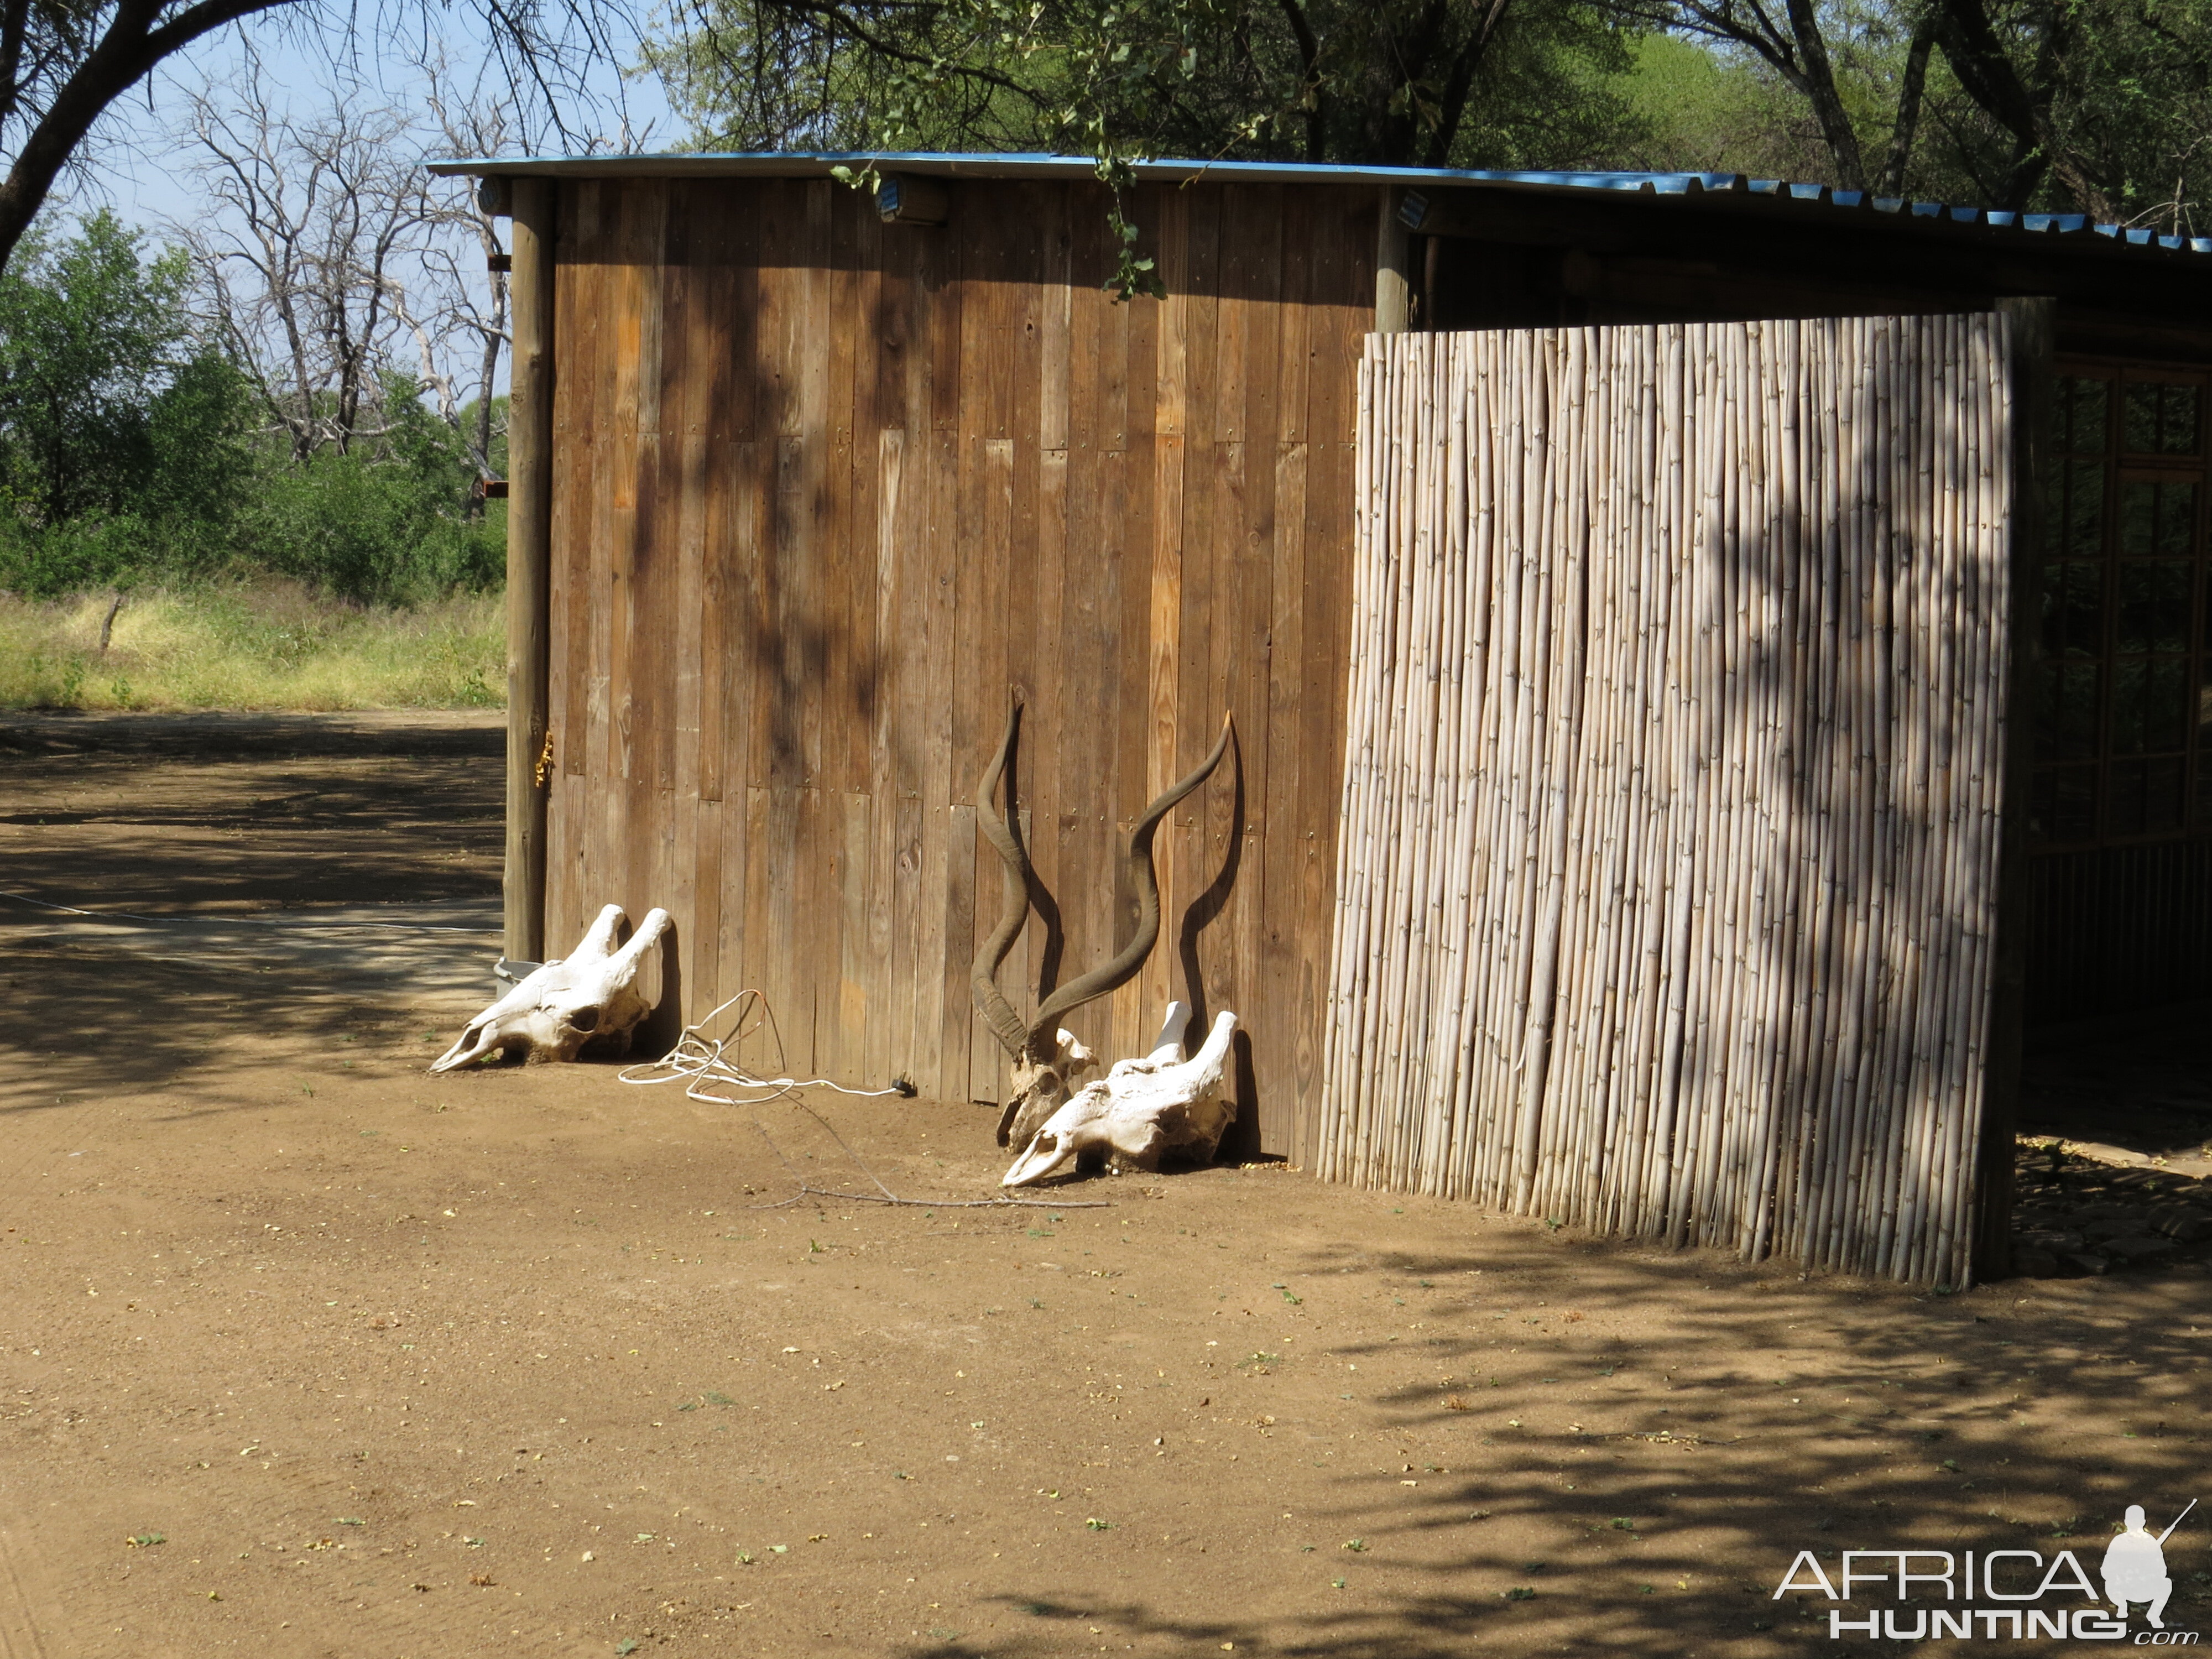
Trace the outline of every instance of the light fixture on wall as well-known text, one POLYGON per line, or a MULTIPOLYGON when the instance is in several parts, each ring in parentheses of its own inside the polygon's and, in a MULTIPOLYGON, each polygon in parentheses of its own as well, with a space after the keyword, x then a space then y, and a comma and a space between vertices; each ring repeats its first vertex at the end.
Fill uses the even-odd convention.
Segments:
POLYGON ((883 222, 941 227, 949 218, 949 193, 942 183, 928 178, 896 174, 884 176, 876 188, 875 203, 883 222))

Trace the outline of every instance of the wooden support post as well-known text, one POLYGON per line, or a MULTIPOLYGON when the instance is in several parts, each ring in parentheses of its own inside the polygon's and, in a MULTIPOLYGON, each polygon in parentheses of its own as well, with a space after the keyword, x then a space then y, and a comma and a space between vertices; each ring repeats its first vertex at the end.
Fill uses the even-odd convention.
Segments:
POLYGON ((2011 1272, 2011 1218, 2025 1024, 2027 870, 2026 834, 2031 787, 2039 659, 2038 630, 2045 537, 2042 477, 2051 415, 2057 301, 2050 297, 2001 298, 1996 308, 2009 319, 2010 454, 2008 671, 1999 834, 1996 955, 1981 1132, 1977 1154, 1972 1276, 1978 1282, 2002 1279, 2011 1272))
POLYGON ((544 958, 547 807, 552 767, 544 762, 548 750, 551 471, 554 181, 544 179, 515 179, 512 189, 512 347, 507 588, 507 702, 506 841, 503 878, 505 954, 512 960, 541 961, 544 958))
POLYGON ((1378 231, 1376 276, 1376 332, 1384 334, 1407 331, 1411 326, 1412 298, 1411 235, 1399 216, 1398 191, 1388 187, 1378 193, 1378 231))

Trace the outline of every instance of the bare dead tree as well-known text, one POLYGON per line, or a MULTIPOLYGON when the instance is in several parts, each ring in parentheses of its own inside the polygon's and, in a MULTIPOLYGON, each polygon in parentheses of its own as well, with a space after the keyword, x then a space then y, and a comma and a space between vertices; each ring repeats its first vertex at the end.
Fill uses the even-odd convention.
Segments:
MULTIPOLYGON (((420 4, 397 0, 364 9, 317 0, 0 0, 0 270, 4 266, 64 171, 78 161, 94 130, 117 101, 175 55, 234 23, 267 27, 280 15, 341 35, 356 28, 390 38, 459 25, 459 15, 420 4)), ((617 35, 635 27, 622 0, 475 0, 471 20, 515 95, 543 112, 569 137, 562 111, 592 99, 583 76, 590 63, 621 60, 617 35)))
POLYGON ((272 423, 286 432, 296 459, 328 446, 346 452, 360 437, 380 435, 379 374, 406 321, 397 299, 399 269, 425 246, 435 218, 406 118, 348 94, 311 120, 272 114, 261 66, 252 56, 235 80, 191 94, 188 106, 190 145, 212 210, 185 231, 206 275, 216 322, 234 357, 252 380, 272 423))
MULTIPOLYGON (((483 207, 471 179, 442 179, 432 191, 443 225, 454 233, 434 242, 424 262, 438 281, 451 333, 475 346, 472 429, 467 436, 480 473, 489 478, 495 428, 494 395, 500 353, 511 343, 509 283, 495 219, 483 207), (481 258, 484 281, 479 285, 461 265, 465 246, 481 258)), ((426 106, 448 155, 481 156, 501 155, 516 137, 516 111, 512 100, 504 96, 463 98, 455 94, 444 63, 426 65, 426 106)), ((456 421, 471 400, 456 399, 442 382, 438 395, 454 407, 456 421)))
POLYGON ((1013 757, 1024 702, 1016 693, 1000 748, 977 785, 978 828, 998 853, 1004 866, 1004 907, 1000 924, 980 948, 970 969, 973 1000, 1011 1060, 1012 1088, 996 1135, 1000 1146, 1024 1146, 1070 1097, 1072 1082, 1097 1060, 1091 1051, 1058 1029, 1060 1018, 1127 983, 1139 972, 1158 939, 1161 902, 1152 849, 1155 831, 1166 813, 1207 779, 1224 757, 1234 730, 1226 715, 1218 741, 1203 763, 1156 798, 1132 830, 1126 857, 1127 872, 1139 903, 1138 925, 1130 940, 1106 963, 1068 981, 1043 997, 1035 1013, 1025 1020, 1016 1012, 996 982, 996 975, 1026 923, 1036 878, 1019 835, 1013 787, 1008 783, 1006 816, 1000 817, 991 805, 1013 757))
POLYGON ((452 96, 442 71, 428 74, 428 115, 402 112, 347 92, 311 118, 270 114, 260 65, 250 57, 239 76, 190 95, 185 145, 206 186, 207 211, 181 231, 200 262, 210 307, 231 354, 254 385, 273 428, 283 431, 295 459, 383 436, 392 422, 382 399, 386 378, 404 368, 457 433, 473 413, 470 445, 480 474, 488 473, 499 353, 507 338, 506 276, 488 269, 499 246, 493 225, 462 182, 433 179, 420 164, 431 150, 497 149, 508 131, 507 106, 497 100, 472 109, 452 96))

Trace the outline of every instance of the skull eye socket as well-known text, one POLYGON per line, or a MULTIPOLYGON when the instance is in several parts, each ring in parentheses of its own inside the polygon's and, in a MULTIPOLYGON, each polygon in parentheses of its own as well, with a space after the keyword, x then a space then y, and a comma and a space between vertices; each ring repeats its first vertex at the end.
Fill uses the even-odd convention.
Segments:
POLYGON ((600 1011, 595 1006, 586 1006, 569 1012, 566 1016, 566 1021, 573 1030, 586 1032, 592 1031, 599 1022, 600 1011))

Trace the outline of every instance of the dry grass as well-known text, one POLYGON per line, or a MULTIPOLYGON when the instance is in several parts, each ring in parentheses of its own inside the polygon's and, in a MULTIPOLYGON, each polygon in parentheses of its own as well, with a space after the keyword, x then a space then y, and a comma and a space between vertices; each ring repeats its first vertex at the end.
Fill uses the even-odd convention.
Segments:
POLYGON ((100 652, 98 635, 113 595, 96 592, 45 604, 0 594, 0 708, 48 707, 97 709, 253 708, 317 710, 389 708, 497 707, 504 702, 502 602, 498 595, 465 596, 406 610, 370 609, 316 595, 296 583, 267 581, 249 586, 142 592, 129 595, 115 619, 108 650, 100 652))

